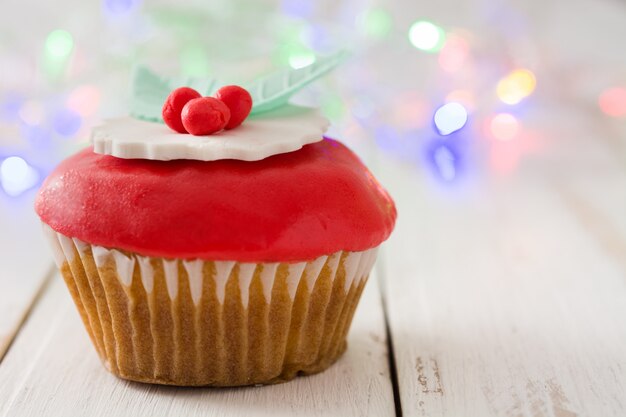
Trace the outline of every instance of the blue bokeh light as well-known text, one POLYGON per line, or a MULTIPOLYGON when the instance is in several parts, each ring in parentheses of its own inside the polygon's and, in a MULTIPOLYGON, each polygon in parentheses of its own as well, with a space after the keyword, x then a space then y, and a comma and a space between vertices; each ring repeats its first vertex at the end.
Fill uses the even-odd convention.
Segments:
POLYGON ((445 136, 453 133, 461 129, 466 125, 468 118, 468 113, 464 106, 456 102, 452 102, 445 104, 437 109, 434 115, 434 123, 438 133, 445 136))
POLYGON ((311 0, 283 0, 281 4, 282 11, 286 14, 296 17, 305 18, 310 16, 313 14, 315 7, 315 2, 311 0))
POLYGON ((82 122, 81 118, 79 114, 71 110, 67 109, 63 109, 56 112, 53 116, 52 121, 52 125, 55 132, 62 136, 69 137, 73 136, 77 133, 81 126, 82 122))
POLYGON ((50 148, 52 144, 52 134, 49 130, 42 127, 41 126, 24 124, 21 129, 21 133, 22 137, 26 139, 34 149, 42 150, 50 148))
POLYGON ((431 171, 436 178, 442 182, 447 183, 455 183, 462 177, 464 169, 463 164, 463 158, 459 147, 454 145, 449 140, 435 139, 428 147, 426 151, 426 158, 431 171))
POLYGON ((25 100, 23 96, 17 93, 10 92, 5 95, 0 103, 0 119, 11 121, 18 119, 19 115, 19 111, 21 107, 25 100))
POLYGON ((0 183, 6 194, 13 197, 17 196, 34 187, 38 182, 40 177, 39 173, 22 158, 18 156, 9 156, 0 163, 0 183))
POLYGON ((103 4, 106 10, 112 14, 119 15, 127 13, 132 10, 137 0, 103 0, 103 4))

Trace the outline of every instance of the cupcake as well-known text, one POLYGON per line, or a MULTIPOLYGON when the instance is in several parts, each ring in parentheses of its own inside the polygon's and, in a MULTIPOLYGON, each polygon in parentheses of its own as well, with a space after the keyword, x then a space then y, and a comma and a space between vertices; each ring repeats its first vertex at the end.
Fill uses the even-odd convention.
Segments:
POLYGON ((252 116, 247 118, 245 103, 223 97, 231 115, 218 106, 190 109, 204 99, 191 97, 180 109, 183 127, 197 132, 195 123, 241 117, 243 124, 203 135, 181 134, 167 126, 176 122, 177 110, 161 113, 167 124, 159 123, 159 114, 146 112, 150 100, 169 103, 157 87, 138 113, 107 121, 92 131, 92 145, 63 161, 45 181, 34 204, 53 249, 53 254, 94 346, 106 369, 121 378, 142 382, 186 386, 232 386, 275 383, 289 380, 300 374, 314 374, 331 366, 346 349, 346 336, 360 296, 376 258, 378 247, 392 232, 396 215, 393 201, 359 159, 340 142, 323 136, 328 124, 317 110, 292 106, 283 102, 272 104, 252 91, 252 116), (263 111, 254 112, 258 102, 263 111))

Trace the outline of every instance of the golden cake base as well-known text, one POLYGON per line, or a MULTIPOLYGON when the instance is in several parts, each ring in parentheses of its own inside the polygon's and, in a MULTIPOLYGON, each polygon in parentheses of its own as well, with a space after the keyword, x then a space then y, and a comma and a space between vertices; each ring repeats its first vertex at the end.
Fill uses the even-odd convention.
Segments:
MULTIPOLYGON (((106 368, 112 373, 122 378, 135 381, 180 386, 235 386, 278 383, 290 380, 300 374, 313 374, 323 371, 335 362, 346 349, 346 338, 357 304, 367 280, 367 271, 362 279, 353 281, 346 291, 346 258, 351 252, 342 252, 329 256, 320 271, 313 288, 308 288, 305 268, 294 295, 290 296, 287 280, 289 264, 279 264, 274 275, 269 304, 263 290, 262 273, 265 263, 257 264, 249 283, 247 308, 243 304, 239 278, 241 264, 235 263, 226 281, 223 302, 218 297, 215 262, 205 261, 202 266, 201 297, 194 303, 187 273, 182 261, 177 261, 178 274, 176 296, 171 298, 171 284, 168 292, 163 258, 150 258, 153 275, 151 291, 147 292, 138 262, 133 263, 130 285, 123 284, 113 256, 95 262, 91 246, 79 247, 73 246, 74 256, 68 256, 61 266, 61 272, 93 343, 106 368)), ((138 255, 123 252, 130 260, 138 255)))

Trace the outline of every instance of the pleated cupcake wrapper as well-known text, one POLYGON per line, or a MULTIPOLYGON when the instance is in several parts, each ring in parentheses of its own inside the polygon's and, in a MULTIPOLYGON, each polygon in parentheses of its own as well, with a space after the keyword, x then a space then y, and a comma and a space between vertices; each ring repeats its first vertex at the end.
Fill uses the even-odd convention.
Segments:
POLYGON ((125 379, 162 384, 230 386, 280 382, 304 374, 320 372, 336 361, 346 348, 346 336, 358 301, 376 257, 377 248, 359 252, 342 251, 307 262, 293 263, 246 263, 233 261, 171 260, 100 247, 67 237, 43 225, 51 243, 56 260, 91 339, 105 366, 113 373, 125 379))

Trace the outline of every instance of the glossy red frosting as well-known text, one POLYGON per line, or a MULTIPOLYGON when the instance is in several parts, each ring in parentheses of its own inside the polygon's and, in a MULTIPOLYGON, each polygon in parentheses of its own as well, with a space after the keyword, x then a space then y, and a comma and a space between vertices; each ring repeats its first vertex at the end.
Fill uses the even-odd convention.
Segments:
POLYGON ((105 247, 122 249, 150 256, 187 259, 234 260, 250 262, 295 261, 309 260, 341 250, 360 251, 377 246, 388 237, 394 227, 396 211, 393 201, 368 170, 350 150, 335 140, 325 139, 294 152, 277 155, 255 162, 228 160, 206 162, 189 160, 161 161, 119 158, 97 154, 88 148, 63 161, 45 181, 36 200, 36 211, 44 222, 61 234, 105 247))

